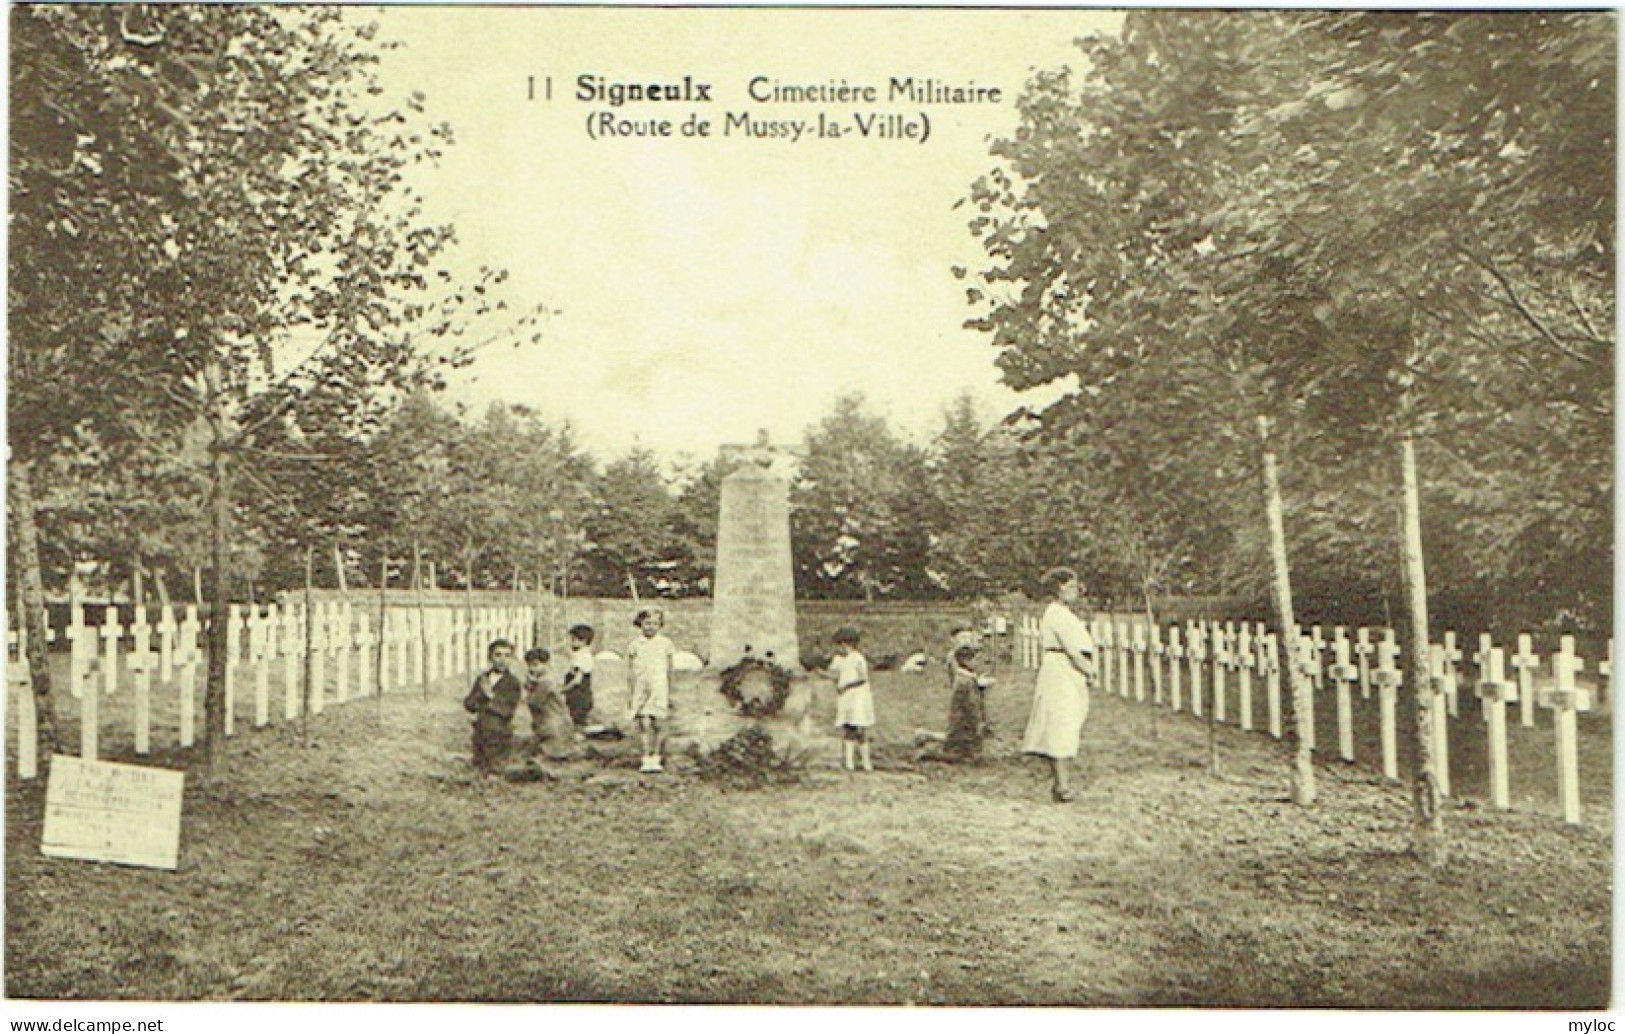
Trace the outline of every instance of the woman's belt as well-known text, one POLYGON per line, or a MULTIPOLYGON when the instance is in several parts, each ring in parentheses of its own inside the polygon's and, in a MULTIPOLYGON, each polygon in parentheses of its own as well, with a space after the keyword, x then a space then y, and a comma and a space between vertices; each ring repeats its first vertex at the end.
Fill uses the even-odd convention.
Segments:
POLYGON ((1045 648, 1043 652, 1064 654, 1068 652, 1063 648, 1045 648))

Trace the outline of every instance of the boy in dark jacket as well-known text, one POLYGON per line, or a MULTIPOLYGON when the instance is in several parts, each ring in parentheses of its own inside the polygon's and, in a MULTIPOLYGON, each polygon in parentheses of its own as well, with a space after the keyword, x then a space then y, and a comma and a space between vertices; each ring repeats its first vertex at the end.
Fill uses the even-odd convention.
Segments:
POLYGON ((488 772, 500 766, 512 743, 512 719, 523 693, 522 684, 510 670, 514 657, 514 646, 504 638, 492 642, 488 648, 489 668, 477 677, 462 706, 473 715, 473 764, 480 769, 488 772))

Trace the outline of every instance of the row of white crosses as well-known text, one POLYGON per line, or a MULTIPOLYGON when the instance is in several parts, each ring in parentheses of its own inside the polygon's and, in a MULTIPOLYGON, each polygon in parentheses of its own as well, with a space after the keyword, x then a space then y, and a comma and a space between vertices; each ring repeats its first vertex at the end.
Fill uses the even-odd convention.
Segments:
MULTIPOLYGON (((308 643, 302 605, 230 606, 225 684, 225 732, 234 736, 238 685, 253 684, 255 728, 271 724, 270 673, 278 666, 284 691, 283 719, 296 720, 305 707, 301 694, 307 653, 310 661, 309 711, 324 713, 330 683, 334 702, 426 685, 450 675, 471 676, 484 665, 488 642, 505 637, 523 652, 535 623, 532 607, 386 609, 382 638, 373 632, 374 609, 343 602, 314 604, 308 643)), ((120 622, 117 608, 108 606, 102 626, 86 626, 82 605, 70 604, 69 625, 60 634, 47 623, 47 644, 64 637, 69 643, 69 690, 78 699, 81 724, 80 757, 94 759, 100 755, 101 699, 120 688, 120 653, 132 689, 135 753, 144 756, 151 752, 152 693, 172 688, 177 693, 178 741, 183 749, 196 743, 199 670, 206 662, 197 606, 187 606, 179 622, 172 607, 160 606, 157 623, 149 623, 147 607, 135 607, 128 628, 120 622)), ((36 778, 38 769, 37 726, 24 633, 7 622, 7 683, 16 702, 19 778, 36 778)))
POLYGON ((1042 651, 1039 632, 1039 619, 1028 613, 1019 617, 1015 623, 1016 632, 1015 639, 1015 653, 1018 666, 1030 670, 1039 667, 1042 651))
MULTIPOLYGON (((1102 690, 1140 701, 1147 700, 1145 666, 1150 665, 1150 702, 1163 706, 1202 717, 1204 706, 1211 707, 1214 722, 1227 722, 1229 675, 1236 676, 1240 728, 1252 729, 1254 679, 1264 680, 1269 735, 1281 738, 1281 674, 1278 636, 1259 625, 1191 621, 1164 631, 1142 620, 1102 616, 1092 626, 1098 657, 1097 685, 1102 690)), ((1553 710, 1560 802, 1566 822, 1580 821, 1576 714, 1593 708, 1592 692, 1575 680, 1585 663, 1574 654, 1574 637, 1564 636, 1552 661, 1552 684, 1536 692, 1533 684, 1541 663, 1528 634, 1518 636, 1518 651, 1509 657, 1484 633, 1472 660, 1488 741, 1492 806, 1510 808, 1505 707, 1518 702, 1523 726, 1533 727, 1535 706, 1553 710)), ((1314 697, 1331 686, 1336 702, 1339 758, 1355 761, 1353 690, 1357 684, 1363 700, 1378 692, 1382 772, 1389 779, 1398 779, 1397 697, 1404 678, 1394 631, 1356 629, 1352 641, 1345 628, 1334 628, 1329 641, 1319 625, 1300 635, 1293 662, 1312 684, 1305 729, 1314 750, 1314 697)), ((1430 647, 1428 691, 1434 693, 1433 756, 1441 793, 1450 794, 1447 717, 1458 716, 1463 657, 1454 632, 1445 632, 1442 643, 1430 647)), ((1036 621, 1020 623, 1023 664, 1038 666, 1036 621)), ((1606 659, 1598 663, 1599 696, 1611 697, 1613 642, 1609 639, 1606 659)))

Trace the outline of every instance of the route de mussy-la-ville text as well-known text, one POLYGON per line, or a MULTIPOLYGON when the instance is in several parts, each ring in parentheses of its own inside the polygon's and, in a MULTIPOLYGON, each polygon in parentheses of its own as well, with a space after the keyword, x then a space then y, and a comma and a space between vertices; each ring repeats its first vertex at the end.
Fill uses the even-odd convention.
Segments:
MULTIPOLYGON (((618 137, 729 136, 797 141, 804 137, 839 139, 843 137, 924 141, 930 137, 930 118, 926 112, 872 109, 816 113, 816 118, 765 117, 750 109, 724 112, 720 122, 696 108, 679 117, 666 117, 664 111, 646 117, 622 110, 630 104, 719 104, 714 84, 689 75, 648 80, 621 80, 595 73, 583 73, 576 78, 575 100, 596 106, 586 119, 587 132, 594 140, 618 137)), ((744 94, 751 103, 766 105, 949 105, 1002 103, 1004 90, 973 81, 955 82, 932 77, 890 76, 883 85, 839 78, 817 83, 786 83, 767 75, 755 75, 745 83, 744 94)), ((544 95, 552 97, 552 77, 544 78, 544 95)), ((536 81, 530 78, 530 96, 535 99, 536 81)))

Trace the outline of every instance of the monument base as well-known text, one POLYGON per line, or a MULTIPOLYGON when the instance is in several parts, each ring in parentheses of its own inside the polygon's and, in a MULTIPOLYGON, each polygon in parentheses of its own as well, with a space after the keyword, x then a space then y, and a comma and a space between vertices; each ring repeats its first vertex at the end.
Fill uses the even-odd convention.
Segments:
POLYGON ((680 753, 694 746, 701 754, 709 753, 744 729, 757 725, 772 736, 776 748, 799 753, 810 751, 820 757, 827 751, 839 757, 839 738, 829 724, 815 722, 812 714, 813 680, 803 677, 794 678, 784 705, 777 714, 765 718, 741 715, 720 690, 721 679, 718 673, 707 670, 679 679, 673 690, 672 712, 667 728, 669 753, 680 753))

